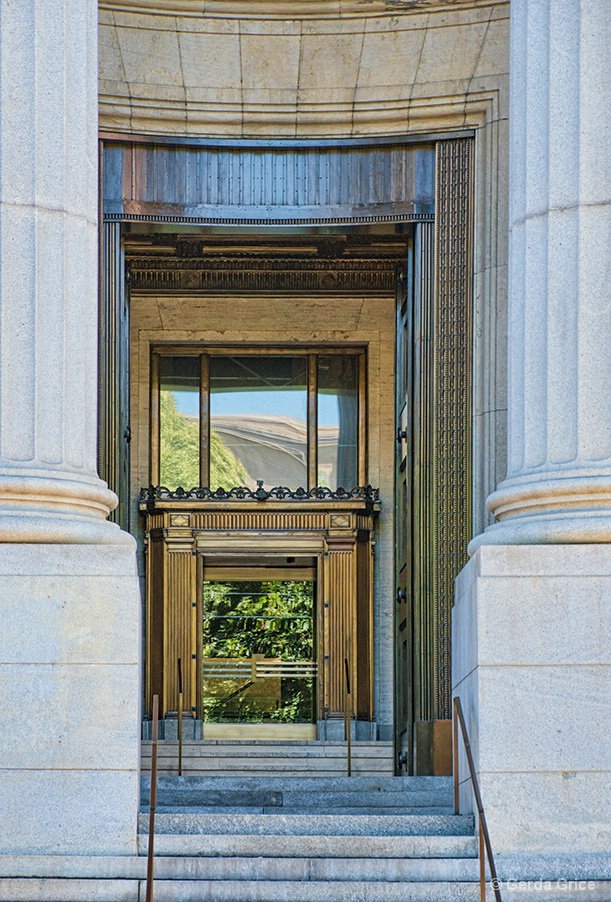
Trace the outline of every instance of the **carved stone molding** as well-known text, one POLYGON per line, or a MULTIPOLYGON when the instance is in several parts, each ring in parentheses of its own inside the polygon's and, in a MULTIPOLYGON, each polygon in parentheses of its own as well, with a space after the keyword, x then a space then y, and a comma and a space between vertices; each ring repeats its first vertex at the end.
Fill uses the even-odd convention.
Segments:
POLYGON ((248 6, 238 0, 99 0, 99 9, 108 11, 167 16, 177 15, 196 18, 204 17, 250 19, 328 19, 363 18, 384 15, 394 15, 452 10, 457 7, 478 8, 502 5, 505 0, 370 0, 365 4, 360 0, 250 0, 248 6))

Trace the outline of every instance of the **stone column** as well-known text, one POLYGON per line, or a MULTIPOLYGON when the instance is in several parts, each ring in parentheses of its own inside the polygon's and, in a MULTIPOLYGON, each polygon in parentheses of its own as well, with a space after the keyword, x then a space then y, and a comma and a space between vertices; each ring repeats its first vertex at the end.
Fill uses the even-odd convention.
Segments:
POLYGON ((609 278, 611 168, 609 60, 611 5, 605 0, 561 0, 511 0, 510 105, 510 268, 509 309, 508 476, 487 502, 498 522, 472 543, 472 550, 482 544, 608 542, 611 538, 611 304, 609 278))
MULTIPOLYGON (((611 297, 609 291, 609 61, 611 6, 606 0, 511 0, 510 172, 509 431, 508 476, 488 502, 498 521, 470 544, 473 556, 458 578, 453 613, 453 692, 461 698, 467 716, 493 845, 499 854, 502 879, 610 878, 608 851, 611 846, 611 542, 611 297)), ((464 760, 461 769, 463 811, 472 806, 464 760)))
POLYGON ((0 738, 0 808, 4 813, 4 830, 0 827, 0 854, 71 853, 119 853, 134 849, 138 793, 139 605, 133 540, 105 519, 117 500, 96 473, 97 291, 97 7, 96 0, 1 0, 0 9, 0 387, 0 675, 3 714, 0 738))
POLYGON ((0 88, 0 265, 1 287, 0 378, 0 542, 120 542, 122 533, 105 519, 117 500, 96 473, 97 285, 97 6, 89 0, 77 4, 56 0, 20 2, 9 0, 1 5, 2 61, 0 88))

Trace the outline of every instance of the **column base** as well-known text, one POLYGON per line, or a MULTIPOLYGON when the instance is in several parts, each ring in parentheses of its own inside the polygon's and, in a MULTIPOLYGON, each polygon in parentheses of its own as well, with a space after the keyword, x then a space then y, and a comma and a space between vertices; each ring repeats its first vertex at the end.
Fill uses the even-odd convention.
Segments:
POLYGON ((3 714, 0 738, 0 804, 4 826, 0 828, 0 855, 123 855, 136 853, 140 757, 140 683, 141 609, 134 551, 131 547, 64 544, 4 545, 0 561, 0 609, 3 618, 0 633, 0 683, 3 688, 3 714))
MULTIPOLYGON (((453 615, 453 694, 462 698, 494 851, 500 855, 606 853, 611 846, 611 658, 608 638, 611 633, 611 545, 482 546, 458 577, 453 615)), ((465 757, 461 752, 461 811, 474 810, 465 757)))
POLYGON ((134 547, 134 539, 106 519, 117 503, 116 495, 96 475, 30 468, 13 468, 0 466, 0 543, 12 543, 123 544, 134 547))
POLYGON ((600 470, 590 472, 573 470, 554 474, 534 474, 505 481, 488 499, 487 506, 497 521, 472 540, 469 546, 469 554, 473 554, 480 546, 487 545, 597 543, 611 542, 611 474, 600 470))

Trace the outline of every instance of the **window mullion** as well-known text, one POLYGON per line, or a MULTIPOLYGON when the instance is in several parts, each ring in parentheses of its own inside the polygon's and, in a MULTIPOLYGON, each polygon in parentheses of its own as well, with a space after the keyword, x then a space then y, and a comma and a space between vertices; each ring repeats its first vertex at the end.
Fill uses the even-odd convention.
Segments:
POLYGON ((308 473, 308 488, 316 487, 318 480, 318 411, 317 407, 318 381, 317 355, 311 353, 308 357, 308 473))
POLYGON ((199 418, 200 428, 200 486, 205 487, 210 487, 210 359, 208 354, 200 354, 200 414, 199 418))
POLYGON ((151 385, 150 418, 150 459, 149 463, 150 473, 150 484, 155 486, 160 484, 160 393, 159 370, 159 354, 153 353, 151 357, 151 385))
POLYGON ((358 393, 357 397, 358 411, 358 433, 357 437, 358 457, 358 484, 364 486, 367 481, 367 385, 366 358, 364 353, 360 353, 358 357, 358 393))

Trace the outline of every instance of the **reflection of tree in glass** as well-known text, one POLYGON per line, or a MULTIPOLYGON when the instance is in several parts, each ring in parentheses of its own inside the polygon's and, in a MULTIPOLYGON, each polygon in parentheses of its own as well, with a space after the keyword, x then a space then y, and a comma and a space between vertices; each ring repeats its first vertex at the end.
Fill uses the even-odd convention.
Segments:
MULTIPOLYGON (((160 482, 171 490, 181 486, 187 490, 200 485, 199 468, 199 424, 196 418, 181 413, 177 410, 175 395, 171 392, 163 390, 160 394, 160 482)), ((248 475, 244 467, 235 455, 224 443, 215 431, 211 431, 210 447, 211 484, 229 488, 248 485, 248 475)))
MULTIPOLYGON (((204 582, 203 658, 249 658, 253 653, 287 661, 312 661, 314 657, 313 604, 314 583, 307 581, 270 581, 204 582)), ((221 681, 206 681, 218 685, 205 685, 204 716, 207 721, 237 720, 246 721, 311 722, 313 717, 313 679, 285 679, 281 679, 281 703, 271 711, 263 712, 256 698, 248 699, 248 687, 244 681, 222 681, 227 686, 221 687, 221 681)))

